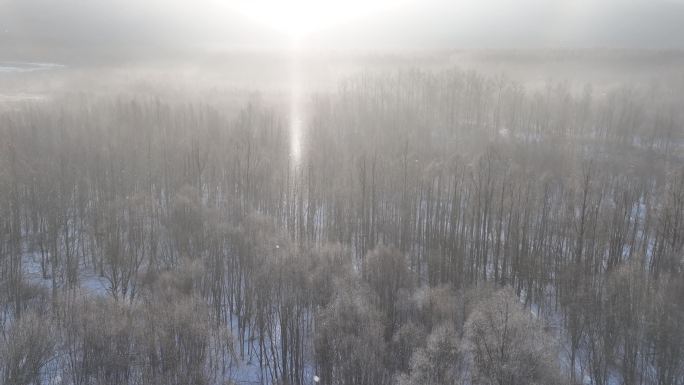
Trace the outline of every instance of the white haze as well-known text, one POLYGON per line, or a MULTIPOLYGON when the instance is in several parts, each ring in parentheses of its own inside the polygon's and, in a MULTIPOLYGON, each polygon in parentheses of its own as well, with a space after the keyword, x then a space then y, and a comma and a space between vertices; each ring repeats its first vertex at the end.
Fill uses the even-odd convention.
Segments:
POLYGON ((467 48, 523 49, 534 48, 612 48, 673 49, 684 48, 684 5, 682 1, 650 0, 613 0, 601 1, 579 0, 470 0, 456 1, 440 0, 368 1, 296 0, 290 3, 271 0, 244 1, 200 0, 196 1, 128 0, 2 0, 0 4, 0 44, 3 56, 18 54, 60 54, 72 56, 74 51, 88 56, 118 52, 139 53, 245 49, 256 50, 287 49, 294 34, 310 49, 339 50, 413 50, 467 48))

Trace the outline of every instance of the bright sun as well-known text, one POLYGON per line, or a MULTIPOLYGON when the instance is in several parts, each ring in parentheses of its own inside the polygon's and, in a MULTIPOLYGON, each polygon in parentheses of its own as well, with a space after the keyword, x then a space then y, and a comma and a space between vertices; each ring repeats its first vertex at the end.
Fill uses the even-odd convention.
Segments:
POLYGON ((264 25, 286 34, 293 38, 299 38, 316 31, 367 16, 373 13, 391 8, 407 0, 294 0, 287 1, 283 0, 239 0, 236 5, 238 12, 257 23, 264 25))

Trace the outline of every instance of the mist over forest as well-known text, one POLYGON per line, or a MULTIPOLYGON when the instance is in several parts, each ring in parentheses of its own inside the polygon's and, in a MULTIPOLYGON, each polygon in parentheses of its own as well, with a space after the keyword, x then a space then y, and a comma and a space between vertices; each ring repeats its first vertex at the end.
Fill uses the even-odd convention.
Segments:
POLYGON ((677 0, 542 1, 348 0, 161 1, 0 0, 0 385, 684 385, 684 3, 677 0))

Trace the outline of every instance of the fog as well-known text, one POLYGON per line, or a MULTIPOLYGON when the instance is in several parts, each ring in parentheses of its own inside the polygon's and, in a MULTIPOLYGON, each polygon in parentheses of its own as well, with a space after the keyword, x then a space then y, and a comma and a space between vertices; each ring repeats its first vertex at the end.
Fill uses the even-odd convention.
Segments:
POLYGON ((150 52, 178 53, 185 50, 264 49, 288 48, 289 40, 282 27, 305 24, 308 34, 304 39, 310 47, 328 50, 407 50, 444 49, 605 48, 677 49, 684 46, 684 3, 676 0, 610 0, 598 2, 585 0, 520 1, 506 0, 461 1, 429 0, 351 2, 321 1, 240 1, 201 0, 190 2, 178 0, 164 1, 104 0, 90 1, 68 0, 3 0, 0 10, 0 37, 4 47, 3 56, 14 51, 34 55, 67 53, 87 57, 95 54, 112 56, 111 51, 151 56, 150 52))
POLYGON ((677 0, 516 0, 290 0, 0 0, 0 385, 684 385, 684 2, 677 0))

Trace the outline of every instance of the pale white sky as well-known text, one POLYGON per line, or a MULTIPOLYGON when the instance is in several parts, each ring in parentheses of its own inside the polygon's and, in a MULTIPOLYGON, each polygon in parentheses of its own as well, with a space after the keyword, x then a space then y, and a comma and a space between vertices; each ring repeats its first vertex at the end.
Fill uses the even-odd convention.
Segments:
POLYGON ((297 0, 291 1, 263 0, 0 0, 0 46, 23 44, 58 46, 119 46, 140 45, 166 47, 274 48, 286 46, 293 36, 299 36, 311 47, 370 50, 374 49, 523 48, 684 48, 684 0, 374 0, 297 0))

